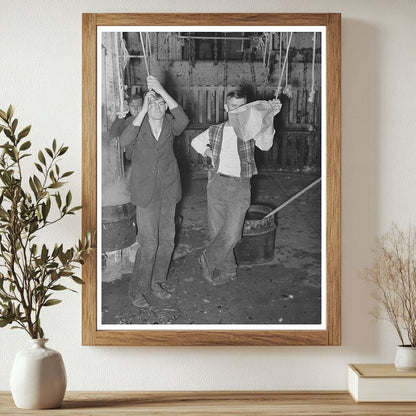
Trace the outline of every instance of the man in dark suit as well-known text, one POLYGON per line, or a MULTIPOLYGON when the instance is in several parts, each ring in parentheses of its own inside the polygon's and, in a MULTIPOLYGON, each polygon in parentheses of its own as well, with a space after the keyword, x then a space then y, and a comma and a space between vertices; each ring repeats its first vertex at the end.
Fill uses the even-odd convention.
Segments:
POLYGON ((150 76, 146 79, 149 92, 145 96, 142 109, 129 126, 125 129, 120 138, 120 145, 125 147, 133 144, 132 165, 130 182, 131 202, 136 205, 136 210, 139 246, 136 256, 132 277, 129 287, 129 296, 133 304, 139 308, 149 308, 147 295, 151 293, 159 299, 169 299, 172 295, 165 288, 163 284, 166 280, 174 246, 175 226, 174 216, 176 204, 181 198, 181 189, 178 165, 173 150, 173 144, 174 136, 178 136, 186 127, 190 121, 182 109, 166 91, 155 77, 150 76), (165 113, 169 107, 170 114, 165 113))

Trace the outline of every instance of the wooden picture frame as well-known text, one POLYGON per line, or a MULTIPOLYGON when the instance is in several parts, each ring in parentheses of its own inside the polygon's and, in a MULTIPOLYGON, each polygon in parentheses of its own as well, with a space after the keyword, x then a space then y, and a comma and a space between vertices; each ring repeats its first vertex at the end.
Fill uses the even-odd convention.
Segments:
POLYGON ((82 345, 185 345, 190 346, 207 345, 257 345, 341 345, 341 295, 340 284, 341 262, 341 160, 340 156, 341 124, 341 51, 341 15, 333 13, 311 14, 154 14, 106 14, 94 13, 83 14, 82 65, 82 153, 83 176, 82 185, 82 200, 83 210, 82 225, 83 233, 100 227, 97 222, 97 28, 103 26, 241 26, 288 26, 292 27, 315 26, 325 28, 326 50, 326 104, 326 169, 322 169, 326 176, 326 230, 322 233, 326 235, 326 295, 323 299, 326 315, 323 329, 316 330, 300 329, 281 330, 277 329, 228 329, 198 330, 189 329, 104 330, 97 327, 97 256, 90 256, 83 267, 83 278, 86 283, 82 291, 82 345))

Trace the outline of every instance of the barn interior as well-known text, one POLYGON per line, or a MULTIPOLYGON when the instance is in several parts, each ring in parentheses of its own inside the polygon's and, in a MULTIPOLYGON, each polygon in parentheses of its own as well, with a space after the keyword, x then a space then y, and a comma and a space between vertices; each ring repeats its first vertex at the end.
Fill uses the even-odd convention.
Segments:
POLYGON ((322 161, 321 32, 103 32, 101 42, 101 126, 102 136, 101 203, 102 219, 101 242, 101 269, 102 323, 116 325, 149 324, 221 324, 306 325, 320 324, 322 319, 322 194, 320 182, 322 161), (190 120, 188 127, 175 141, 175 153, 181 173, 183 196, 177 207, 175 248, 167 281, 175 295, 169 300, 150 299, 151 307, 146 310, 135 309, 128 298, 128 285, 138 244, 135 225, 135 207, 130 201, 128 189, 129 163, 122 151, 117 138, 108 140, 108 129, 124 108, 129 95, 146 93, 146 78, 148 74, 156 76, 168 92, 184 109, 190 120), (190 145, 192 139, 211 125, 225 121, 224 99, 228 91, 243 88, 251 101, 279 98, 283 104, 281 112, 274 119, 275 134, 273 147, 265 153, 256 148, 256 162, 259 173, 252 178, 252 204, 247 217, 242 240, 237 247, 238 278, 222 286, 210 286, 201 276, 197 256, 208 242, 206 187, 209 160, 197 154, 190 145), (272 222, 263 220, 263 215, 279 206, 301 193, 271 217, 272 222), (303 192, 312 183, 318 184, 303 192))

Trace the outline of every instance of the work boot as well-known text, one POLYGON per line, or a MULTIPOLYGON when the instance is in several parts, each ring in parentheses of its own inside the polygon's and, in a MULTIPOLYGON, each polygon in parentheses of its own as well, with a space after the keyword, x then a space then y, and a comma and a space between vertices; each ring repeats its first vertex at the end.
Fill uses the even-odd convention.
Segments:
POLYGON ((212 281, 212 285, 215 286, 217 286, 222 285, 230 281, 235 279, 237 277, 236 272, 231 272, 223 271, 212 281))
POLYGON ((167 292, 171 294, 174 294, 176 291, 176 285, 170 282, 162 282, 160 283, 159 283, 161 288, 167 292))
POLYGON ((154 284, 153 286, 152 284, 151 292, 153 295, 159 299, 163 300, 167 300, 171 298, 172 296, 172 294, 168 292, 168 291, 164 289, 158 284, 154 284))
POLYGON ((209 283, 213 283, 213 271, 209 266, 204 252, 199 255, 198 259, 202 273, 203 278, 209 283))
POLYGON ((133 305, 138 308, 145 309, 149 308, 150 306, 149 302, 146 299, 143 295, 138 295, 132 302, 133 305))

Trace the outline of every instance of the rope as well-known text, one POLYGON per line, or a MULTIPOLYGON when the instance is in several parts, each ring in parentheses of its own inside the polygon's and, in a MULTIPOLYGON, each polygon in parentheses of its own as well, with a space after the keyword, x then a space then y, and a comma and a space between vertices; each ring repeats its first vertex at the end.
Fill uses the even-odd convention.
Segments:
POLYGON ((121 42, 121 56, 123 72, 124 72, 128 62, 129 62, 130 56, 126 46, 126 41, 122 37, 121 42))
MULTIPOLYGON (((275 92, 275 97, 277 100, 277 98, 281 91, 281 83, 282 85, 283 76, 287 62, 290 45, 292 38, 293 32, 290 33, 290 38, 289 38, 287 47, 285 59, 283 65, 281 72, 279 81, 278 86, 275 92)), ((286 82, 287 84, 287 80, 286 78, 286 82)))
POLYGON ((151 69, 152 59, 152 51, 150 38, 150 34, 148 33, 146 33, 146 38, 147 50, 149 54, 149 73, 152 73, 151 69))
POLYGON ((266 33, 265 49, 264 52, 263 60, 265 68, 265 76, 264 85, 268 87, 268 83, 270 74, 270 58, 272 51, 272 44, 273 34, 271 33, 266 33), (267 46, 267 41, 268 43, 268 49, 267 46), (267 63, 266 60, 266 55, 267 57, 267 63))
POLYGON ((309 97, 308 102, 312 103, 314 102, 315 90, 315 65, 316 45, 316 32, 314 32, 313 39, 313 47, 312 66, 312 79, 310 96, 309 97))
POLYGON ((224 100, 226 96, 226 95, 228 91, 227 85, 228 81, 228 65, 226 57, 228 51, 226 37, 227 39, 227 33, 225 33, 224 48, 223 54, 224 62, 224 81, 223 79, 224 87, 224 100))
POLYGON ((169 66, 170 48, 169 40, 169 36, 166 32, 165 37, 165 67, 166 71, 168 70, 169 66))
POLYGON ((192 59, 191 57, 193 46, 191 43, 190 31, 188 34, 188 43, 189 47, 188 56, 188 93, 190 97, 191 92, 192 76, 193 72, 192 67, 192 59))
POLYGON ((147 60, 147 55, 143 40, 142 32, 140 32, 140 38, 143 51, 143 52, 145 63, 147 74, 148 77, 150 75, 149 70, 149 68, 147 60))
POLYGON ((119 34, 116 34, 115 38, 114 36, 115 50, 118 64, 117 69, 118 91, 119 89, 119 110, 120 114, 123 110, 124 104, 124 89, 120 72, 120 57, 119 44, 119 40, 118 38, 119 34))
POLYGON ((267 48, 268 38, 268 33, 265 33, 265 39, 264 41, 262 50, 263 54, 263 65, 265 68, 266 64, 267 48))
MULTIPOLYGON (((285 86, 289 85, 288 84, 288 64, 286 67, 286 79, 285 86)), ((289 48, 290 41, 288 41, 289 35, 288 33, 286 37, 287 41, 287 50, 288 52, 289 48)))
POLYGON ((271 33, 270 32, 269 44, 268 55, 267 66, 270 70, 270 58, 272 51, 273 38, 273 34, 271 33))
MULTIPOLYGON (((128 56, 128 52, 125 46, 124 40, 122 39, 120 34, 116 34, 114 38, 115 47, 115 51, 118 65, 117 70, 117 76, 119 95, 119 113, 123 113, 124 105, 124 70, 129 58, 126 59, 126 50, 128 56)), ((118 181, 123 177, 125 172, 124 168, 124 164, 119 139, 119 137, 117 137, 114 144, 117 159, 118 181)))

